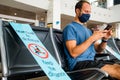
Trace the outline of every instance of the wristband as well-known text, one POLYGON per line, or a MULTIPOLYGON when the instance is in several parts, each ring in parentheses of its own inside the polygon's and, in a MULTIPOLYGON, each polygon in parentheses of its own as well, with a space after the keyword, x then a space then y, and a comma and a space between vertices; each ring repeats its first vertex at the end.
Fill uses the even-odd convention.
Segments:
POLYGON ((106 40, 102 39, 102 42, 108 42, 108 40, 106 40))

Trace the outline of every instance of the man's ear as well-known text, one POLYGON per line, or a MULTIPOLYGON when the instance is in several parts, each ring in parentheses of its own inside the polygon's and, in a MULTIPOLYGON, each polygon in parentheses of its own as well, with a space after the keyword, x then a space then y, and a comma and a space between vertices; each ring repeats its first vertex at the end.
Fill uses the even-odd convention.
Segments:
POLYGON ((76 9, 76 14, 79 15, 80 11, 79 9, 76 9))

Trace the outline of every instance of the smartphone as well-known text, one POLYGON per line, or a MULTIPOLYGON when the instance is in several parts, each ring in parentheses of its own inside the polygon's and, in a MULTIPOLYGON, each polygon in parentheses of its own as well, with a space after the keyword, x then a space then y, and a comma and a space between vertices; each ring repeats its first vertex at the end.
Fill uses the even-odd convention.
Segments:
POLYGON ((108 30, 112 28, 112 25, 108 24, 107 23, 107 27, 103 30, 108 30))

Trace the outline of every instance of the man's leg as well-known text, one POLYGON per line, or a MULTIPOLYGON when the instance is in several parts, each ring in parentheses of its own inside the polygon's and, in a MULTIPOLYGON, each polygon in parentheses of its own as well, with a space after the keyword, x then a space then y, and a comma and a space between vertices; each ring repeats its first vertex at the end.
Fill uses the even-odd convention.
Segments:
POLYGON ((106 72, 112 77, 116 78, 120 80, 120 65, 116 64, 110 65, 111 64, 107 64, 101 68, 102 70, 106 72))

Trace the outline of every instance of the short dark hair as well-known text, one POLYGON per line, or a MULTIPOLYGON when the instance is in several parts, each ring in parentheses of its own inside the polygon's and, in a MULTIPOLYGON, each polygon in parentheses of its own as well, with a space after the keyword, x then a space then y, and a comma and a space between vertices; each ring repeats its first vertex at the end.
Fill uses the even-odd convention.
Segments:
POLYGON ((86 3, 90 4, 88 1, 84 0, 80 0, 80 1, 76 3, 75 7, 75 11, 77 8, 82 9, 83 4, 86 3))

